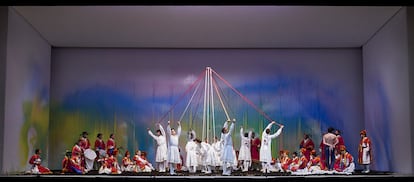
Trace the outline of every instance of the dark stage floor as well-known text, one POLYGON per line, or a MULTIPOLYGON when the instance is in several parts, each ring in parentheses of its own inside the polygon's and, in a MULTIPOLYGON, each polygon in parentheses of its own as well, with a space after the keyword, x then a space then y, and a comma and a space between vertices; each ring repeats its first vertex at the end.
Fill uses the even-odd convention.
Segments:
POLYGON ((133 173, 111 174, 110 175, 104 174, 98 174, 97 171, 92 171, 87 174, 82 175, 72 174, 61 174, 60 171, 54 171, 53 174, 41 175, 17 174, 13 174, 0 176, 0 181, 7 181, 14 180, 19 181, 42 182, 72 181, 70 182, 91 181, 107 182, 111 181, 115 182, 124 181, 178 181, 182 182, 187 181, 234 181, 238 182, 247 181, 313 181, 324 181, 337 182, 338 180, 343 181, 361 181, 366 182, 373 181, 371 182, 392 181, 414 181, 414 175, 402 175, 386 172, 373 171, 367 174, 363 174, 359 171, 357 171, 353 174, 348 175, 340 174, 332 174, 318 175, 314 174, 310 175, 293 175, 290 173, 283 173, 277 172, 266 174, 258 172, 251 172, 243 173, 239 171, 234 171, 231 176, 223 176, 219 173, 206 174, 200 173, 191 174, 187 172, 180 172, 173 176, 169 175, 169 173, 160 173, 156 172, 146 173, 133 173))

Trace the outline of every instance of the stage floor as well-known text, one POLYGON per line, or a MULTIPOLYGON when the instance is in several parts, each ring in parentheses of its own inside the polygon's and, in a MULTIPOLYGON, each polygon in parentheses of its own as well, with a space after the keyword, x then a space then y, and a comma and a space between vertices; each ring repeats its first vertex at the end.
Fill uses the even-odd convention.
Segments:
POLYGON ((383 172, 373 171, 367 174, 363 174, 357 171, 353 174, 348 175, 342 174, 322 174, 294 175, 287 173, 281 173, 277 172, 265 174, 258 172, 251 172, 244 173, 236 171, 230 176, 224 176, 219 173, 206 174, 202 173, 197 173, 191 174, 187 172, 182 172, 172 176, 168 173, 159 173, 155 172, 147 173, 138 173, 106 174, 97 174, 97 171, 91 171, 90 173, 82 175, 72 174, 61 174, 60 171, 54 171, 53 174, 38 175, 24 174, 12 174, 0 176, 1 181, 17 180, 16 181, 44 182, 69 181, 73 182, 84 181, 97 181, 101 182, 106 181, 114 181, 112 182, 126 181, 178 181, 182 182, 187 181, 235 181, 239 182, 246 181, 291 181, 326 181, 335 182, 339 180, 344 181, 361 181, 366 182, 373 181, 371 182, 392 181, 414 181, 414 175, 408 175, 396 174, 388 172, 383 172))

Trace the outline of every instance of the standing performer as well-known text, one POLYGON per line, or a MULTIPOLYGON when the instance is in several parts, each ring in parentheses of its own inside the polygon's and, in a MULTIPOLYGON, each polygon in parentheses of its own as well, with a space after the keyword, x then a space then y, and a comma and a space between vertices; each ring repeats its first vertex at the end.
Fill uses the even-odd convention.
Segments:
POLYGON ((205 173, 207 174, 211 174, 212 172, 212 167, 213 167, 217 166, 215 157, 215 151, 213 147, 209 142, 207 138, 204 138, 206 139, 202 142, 201 143, 201 147, 205 153, 203 156, 203 166, 205 169, 205 173))
POLYGON ((186 154, 186 166, 190 173, 195 173, 196 171, 197 166, 199 165, 198 162, 198 154, 197 156, 198 150, 198 146, 196 142, 196 138, 194 138, 195 134, 194 136, 193 132, 189 132, 189 139, 185 147, 186 154))
POLYGON ((251 152, 252 166, 252 170, 260 170, 260 160, 259 153, 261 145, 261 141, 259 137, 258 139, 255 134, 255 132, 252 132, 252 134, 251 139, 252 137, 251 144, 251 152))
POLYGON ((157 123, 157 126, 160 128, 155 132, 157 132, 157 136, 156 136, 151 132, 149 128, 147 128, 148 132, 148 133, 157 143, 156 155, 156 159, 155 160, 158 167, 158 171, 161 172, 166 172, 167 154, 168 150, 167 149, 166 137, 165 132, 161 124, 157 123))
POLYGON ((326 166, 329 171, 332 171, 334 167, 335 159, 335 147, 338 142, 338 140, 336 136, 333 132, 334 132, 334 129, 331 127, 328 128, 328 133, 324 134, 323 137, 322 141, 323 141, 325 152, 325 160, 326 166))
POLYGON ((221 157, 223 172, 222 174, 227 176, 231 174, 231 170, 236 156, 234 155, 233 150, 233 146, 231 134, 234 128, 235 119, 232 120, 234 121, 227 120, 229 121, 225 122, 224 125, 222 129, 221 139, 223 142, 223 147, 221 155, 221 157), (228 122, 231 122, 230 128, 228 130, 228 122))
POLYGON ((96 160, 97 165, 94 165, 98 167, 96 168, 99 169, 100 167, 101 162, 97 162, 100 161, 101 161, 105 158, 106 154, 106 147, 105 143, 102 138, 103 138, 103 134, 102 133, 98 133, 95 142, 94 146, 97 157, 96 160))
POLYGON ((369 138, 368 139, 366 130, 361 130, 363 131, 360 131, 361 140, 360 141, 358 153, 358 163, 361 165, 363 165, 364 169, 362 172, 363 173, 369 173, 370 171, 370 164, 372 160, 371 146, 371 142, 369 138))
POLYGON ((301 142, 299 147, 300 151, 303 147, 305 149, 304 151, 304 155, 309 162, 310 160, 310 155, 312 150, 314 149, 315 145, 311 138, 310 138, 308 134, 304 134, 304 138, 301 142))
POLYGON ((240 130, 240 135, 241 141, 238 159, 242 164, 241 169, 242 167, 242 172, 246 172, 250 166, 251 164, 251 137, 252 133, 251 131, 247 133, 248 132, 244 133, 243 131, 243 127, 241 127, 240 130))
POLYGON ((180 164, 181 162, 181 160, 178 146, 179 144, 179 137, 181 133, 181 126, 179 121, 177 122, 178 126, 177 131, 176 133, 175 129, 170 127, 170 121, 168 121, 167 131, 169 138, 168 158, 169 168, 171 176, 172 175, 176 175, 175 170, 175 165, 180 164))
POLYGON ((338 140, 338 143, 335 147, 336 150, 339 151, 341 150, 339 149, 343 146, 345 146, 344 140, 342 136, 341 135, 341 131, 338 129, 336 129, 335 132, 336 135, 338 140))
POLYGON ((221 142, 216 135, 214 138, 214 141, 212 145, 214 156, 215 166, 214 170, 217 171, 218 171, 222 163, 221 160, 222 143, 221 142))
POLYGON ((270 134, 270 129, 272 125, 276 123, 275 121, 272 121, 264 130, 262 134, 262 138, 260 152, 260 160, 262 163, 262 172, 265 173, 269 173, 271 161, 272 161, 271 150, 271 139, 273 139, 280 135, 284 126, 282 125, 280 125, 280 127, 277 131, 277 132, 271 135, 270 134))
POLYGON ((41 161, 42 161, 40 156, 41 152, 41 150, 40 149, 36 149, 35 152, 35 154, 30 158, 29 163, 30 164, 32 165, 30 173, 31 172, 33 174, 52 174, 51 170, 48 168, 41 165, 41 161))
POLYGON ((109 139, 107 141, 107 152, 108 156, 110 156, 115 155, 116 151, 115 153, 116 149, 115 136, 113 133, 111 133, 109 139))

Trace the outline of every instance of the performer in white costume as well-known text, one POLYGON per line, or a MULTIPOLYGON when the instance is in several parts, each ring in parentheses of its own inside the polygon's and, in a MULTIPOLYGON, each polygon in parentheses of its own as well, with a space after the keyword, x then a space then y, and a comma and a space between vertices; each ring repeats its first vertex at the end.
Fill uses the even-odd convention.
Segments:
POLYGON ((222 144, 218 138, 217 135, 214 139, 214 143, 212 145, 213 150, 214 148, 213 152, 215 157, 214 156, 215 166, 215 170, 219 170, 220 167, 222 163, 221 160, 221 156, 222 144))
POLYGON ((223 170, 223 175, 229 175, 231 174, 231 170, 236 156, 234 155, 233 150, 233 144, 231 134, 234 128, 235 119, 232 120, 234 121, 227 120, 229 121, 225 122, 223 127, 222 129, 221 138, 223 142, 223 148, 221 154, 221 158, 223 170), (232 122, 228 130, 228 124, 227 122, 232 122))
POLYGON ((148 133, 157 143, 156 158, 155 160, 158 167, 158 171, 160 172, 164 172, 166 171, 167 153, 168 152, 167 148, 166 137, 165 132, 161 124, 157 123, 157 125, 159 128, 157 131, 157 135, 155 135, 151 132, 149 128, 147 128, 148 132, 148 133))
POLYGON ((242 168, 242 172, 247 172, 251 164, 251 148, 250 150, 251 144, 251 133, 253 132, 244 133, 243 131, 243 127, 241 127, 240 130, 240 135, 241 141, 238 159, 238 161, 240 161, 242 165, 241 168, 242 168))
POLYGON ((277 132, 271 135, 270 132, 270 127, 277 122, 273 121, 263 130, 260 151, 260 160, 262 164, 262 172, 265 173, 267 172, 268 174, 270 171, 270 165, 272 160, 271 151, 271 139, 273 139, 280 135, 284 126, 282 125, 280 125, 280 127, 277 131, 277 132))
POLYGON ((195 136, 194 131, 190 131, 189 134, 188 141, 185 147, 186 155, 187 153, 186 158, 185 163, 186 161, 186 166, 190 173, 195 173, 198 165, 198 156, 197 154, 198 150, 198 146, 195 140, 194 136, 195 136))
POLYGON ((201 143, 201 147, 204 152, 203 159, 203 166, 205 170, 205 173, 208 174, 212 173, 212 172, 211 168, 217 166, 215 156, 216 156, 215 151, 212 145, 208 143, 210 142, 208 140, 207 138, 201 143))
POLYGON ((178 127, 176 132, 175 129, 170 127, 170 121, 168 121, 167 131, 169 138, 168 158, 169 168, 171 176, 172 175, 176 175, 175 170, 175 165, 180 164, 181 162, 181 160, 178 146, 179 144, 179 137, 181 133, 181 126, 179 120, 177 123, 178 127))

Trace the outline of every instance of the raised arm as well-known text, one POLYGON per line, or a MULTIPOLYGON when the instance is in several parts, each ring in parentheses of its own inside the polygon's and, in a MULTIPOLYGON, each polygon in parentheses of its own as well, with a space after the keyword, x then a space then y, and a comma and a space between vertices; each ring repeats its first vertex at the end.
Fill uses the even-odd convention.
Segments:
POLYGON ((167 129, 167 133, 170 137, 171 136, 171 132, 170 121, 168 121, 167 129))
POLYGON ((265 132, 267 128, 268 129, 272 129, 271 128, 274 123, 275 122, 272 122, 268 124, 266 128, 265 128, 263 132, 265 132))
POLYGON ((178 126, 177 131, 177 136, 180 136, 181 134, 181 126, 180 121, 177 122, 178 126))
POLYGON ((282 124, 281 126, 277 131, 277 132, 271 135, 270 134, 270 138, 275 138, 281 134, 282 130, 284 127, 282 124))
POLYGON ((152 131, 148 128, 147 127, 148 133, 152 138, 156 140, 158 138, 151 132, 152 131))
POLYGON ((272 122, 268 124, 266 128, 265 127, 262 133, 262 136, 265 134, 267 129, 271 129, 271 128, 274 123, 274 121, 272 121, 272 122))
POLYGON ((165 131, 163 127, 159 122, 158 125, 162 135, 165 137, 166 135, 165 131))
POLYGON ((232 131, 233 133, 234 125, 234 121, 233 121, 230 126, 230 128, 228 132, 228 134, 229 132, 231 136, 232 131))
POLYGON ((223 128, 228 128, 228 122, 231 120, 228 120, 224 122, 223 128))
POLYGON ((243 127, 241 127, 240 130, 240 137, 243 138, 244 138, 243 129, 243 127))

